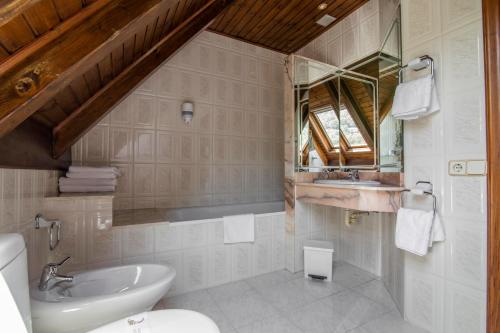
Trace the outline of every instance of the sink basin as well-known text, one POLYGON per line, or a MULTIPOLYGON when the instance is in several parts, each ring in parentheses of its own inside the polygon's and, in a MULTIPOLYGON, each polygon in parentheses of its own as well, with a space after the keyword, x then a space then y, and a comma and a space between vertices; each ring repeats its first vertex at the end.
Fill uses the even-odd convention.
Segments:
POLYGON ((317 179, 312 182, 319 184, 339 185, 354 186, 372 186, 374 187, 381 186, 381 184, 379 181, 363 180, 359 180, 355 181, 347 179, 317 179))
POLYGON ((73 282, 63 282, 56 284, 47 291, 40 291, 37 284, 33 284, 30 289, 32 319, 33 323, 33 331, 39 333, 69 333, 86 332, 92 329, 127 316, 150 310, 167 292, 173 283, 176 273, 173 268, 165 265, 146 264, 113 267, 70 274, 74 276, 73 282))

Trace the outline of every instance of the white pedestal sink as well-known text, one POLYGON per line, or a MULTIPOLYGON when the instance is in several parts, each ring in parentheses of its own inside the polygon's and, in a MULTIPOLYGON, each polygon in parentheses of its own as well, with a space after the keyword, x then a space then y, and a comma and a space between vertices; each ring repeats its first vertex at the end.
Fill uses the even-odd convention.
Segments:
POLYGON ((74 333, 85 332, 105 324, 130 315, 150 310, 167 292, 173 283, 176 273, 172 267, 152 264, 141 264, 107 268, 83 272, 74 274, 73 282, 62 282, 45 291, 40 291, 37 285, 33 285, 30 289, 33 331, 37 333, 74 333))

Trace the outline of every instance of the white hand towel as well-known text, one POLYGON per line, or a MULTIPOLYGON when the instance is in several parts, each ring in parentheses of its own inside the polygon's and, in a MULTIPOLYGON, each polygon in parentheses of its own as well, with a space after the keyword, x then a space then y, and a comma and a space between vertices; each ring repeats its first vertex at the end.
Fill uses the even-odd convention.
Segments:
POLYGON ((70 178, 63 177, 59 178, 59 184, 62 185, 75 185, 82 186, 80 185, 86 186, 84 185, 97 186, 113 186, 117 185, 117 180, 115 179, 101 178, 70 178))
POLYGON ((396 90, 392 107, 392 114, 396 119, 408 120, 417 119, 430 114, 436 112, 440 109, 436 86, 432 75, 427 75, 427 76, 407 82, 399 84, 396 90))
POLYGON ((70 166, 68 171, 72 173, 78 173, 82 172, 84 173, 88 172, 95 173, 112 173, 118 176, 122 175, 121 174, 118 168, 114 167, 97 167, 77 166, 70 166))
POLYGON ((445 239, 445 235, 444 230, 441 219, 440 220, 439 214, 434 215, 434 219, 431 231, 431 236, 429 240, 429 248, 432 247, 433 243, 435 242, 444 241, 445 239))
POLYGON ((224 222, 224 243, 228 244, 231 243, 250 242, 254 242, 255 219, 253 214, 245 214, 247 215, 242 215, 224 216, 223 220, 224 222))
POLYGON ((397 216, 395 239, 396 246, 399 248, 420 256, 423 256, 427 254, 429 245, 431 240, 431 234, 434 216, 434 211, 427 211, 403 208, 399 208, 397 216))

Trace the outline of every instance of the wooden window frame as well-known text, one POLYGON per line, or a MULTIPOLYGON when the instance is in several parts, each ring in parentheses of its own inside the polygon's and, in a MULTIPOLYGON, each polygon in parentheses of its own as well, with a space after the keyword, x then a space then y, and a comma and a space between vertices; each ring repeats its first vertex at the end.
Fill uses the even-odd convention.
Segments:
POLYGON ((487 186, 488 206, 487 243, 487 333, 500 333, 500 143, 500 26, 500 4, 498 0, 482 0, 483 26, 485 83, 487 144, 487 159, 488 165, 487 186))

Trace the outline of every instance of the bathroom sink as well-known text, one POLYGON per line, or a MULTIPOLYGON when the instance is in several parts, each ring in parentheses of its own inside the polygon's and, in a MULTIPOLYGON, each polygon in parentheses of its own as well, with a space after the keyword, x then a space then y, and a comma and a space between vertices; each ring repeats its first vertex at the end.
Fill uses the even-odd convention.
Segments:
POLYGON ((127 316, 149 310, 166 294, 172 284, 176 274, 173 268, 165 265, 147 264, 140 264, 107 268, 70 274, 74 276, 73 282, 59 282, 46 291, 39 291, 37 283, 32 285, 30 289, 32 315, 34 332, 41 333, 67 333, 86 332, 94 328, 127 316))
POLYGON ((315 179, 313 182, 316 184, 324 184, 335 185, 356 186, 372 186, 374 187, 381 186, 381 183, 378 181, 364 180, 336 179, 315 179))

